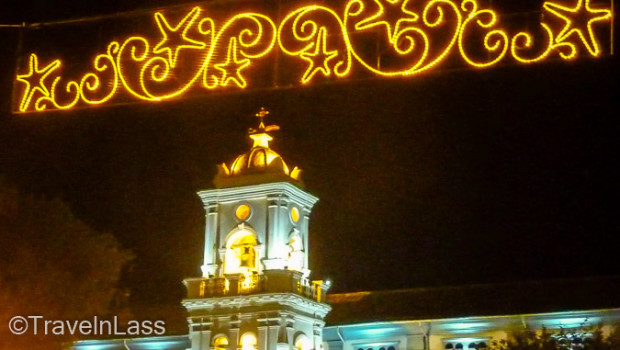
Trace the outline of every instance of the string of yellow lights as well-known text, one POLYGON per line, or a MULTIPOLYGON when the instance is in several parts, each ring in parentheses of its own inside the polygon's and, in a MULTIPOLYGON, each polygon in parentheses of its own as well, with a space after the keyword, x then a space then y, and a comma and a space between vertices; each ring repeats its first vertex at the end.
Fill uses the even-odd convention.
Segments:
POLYGON ((493 9, 480 7, 477 0, 430 0, 423 4, 407 0, 349 0, 341 13, 331 7, 320 5, 303 6, 289 12, 277 23, 267 15, 249 12, 235 14, 217 28, 216 20, 205 15, 201 7, 193 7, 176 22, 163 12, 154 13, 153 18, 159 34, 157 42, 140 35, 133 35, 122 41, 110 41, 105 52, 94 56, 91 71, 74 80, 69 80, 61 74, 61 59, 46 60, 47 65, 41 64, 38 53, 30 53, 27 68, 17 75, 17 111, 24 112, 71 108, 79 104, 102 105, 123 92, 140 100, 157 101, 177 97, 198 86, 208 89, 247 88, 252 82, 248 75, 255 63, 277 49, 291 57, 305 63, 306 69, 298 75, 300 84, 308 84, 316 80, 343 78, 350 75, 354 62, 370 73, 386 77, 409 76, 433 69, 452 55, 461 59, 468 65, 477 68, 487 68, 509 58, 520 64, 531 64, 554 56, 566 60, 576 59, 580 54, 599 57, 603 52, 594 27, 601 22, 611 22, 612 8, 593 8, 589 0, 568 0, 573 6, 547 1, 541 7, 547 15, 539 24, 538 37, 527 31, 512 33, 502 26, 499 14, 493 9), (202 84, 195 83, 201 77, 202 84))

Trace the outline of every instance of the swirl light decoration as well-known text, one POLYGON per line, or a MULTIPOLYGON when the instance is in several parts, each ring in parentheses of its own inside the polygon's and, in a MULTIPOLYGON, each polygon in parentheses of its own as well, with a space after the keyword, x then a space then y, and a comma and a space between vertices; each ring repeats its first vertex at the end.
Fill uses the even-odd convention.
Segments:
POLYGON ((30 53, 26 67, 17 67, 15 111, 25 112, 72 108, 76 106, 100 105, 118 98, 157 101, 178 97, 191 90, 242 89, 251 86, 257 63, 262 60, 283 61, 300 84, 309 84, 315 81, 345 78, 353 72, 388 77, 406 77, 437 68, 450 57, 474 68, 489 68, 503 61, 521 64, 530 64, 548 59, 573 60, 580 56, 599 57, 603 51, 598 37, 603 23, 611 21, 612 11, 599 4, 593 7, 590 0, 566 0, 562 3, 547 1, 542 4, 543 20, 538 24, 537 37, 530 31, 507 30, 502 25, 500 16, 494 9, 481 7, 478 0, 348 0, 341 11, 322 5, 312 5, 295 8, 279 19, 274 19, 266 14, 253 12, 238 13, 223 21, 212 18, 201 7, 194 7, 175 21, 162 11, 152 14, 159 40, 154 42, 141 35, 131 36, 121 41, 111 41, 104 52, 94 56, 91 71, 72 79, 61 73, 62 61, 57 58, 40 58, 40 54, 30 53))

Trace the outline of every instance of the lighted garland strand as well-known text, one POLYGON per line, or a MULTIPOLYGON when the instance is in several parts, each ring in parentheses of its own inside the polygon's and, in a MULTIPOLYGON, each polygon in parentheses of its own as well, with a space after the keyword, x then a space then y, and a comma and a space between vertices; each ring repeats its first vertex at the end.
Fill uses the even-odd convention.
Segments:
POLYGON ((98 105, 107 102, 122 90, 139 99, 150 101, 164 100, 179 96, 197 85, 210 89, 227 87, 246 88, 249 84, 245 73, 252 70, 252 63, 274 51, 276 46, 285 54, 305 62, 306 69, 299 74, 299 82, 306 84, 321 78, 341 78, 350 74, 354 62, 373 74, 381 76, 410 76, 434 68, 453 52, 471 67, 484 68, 493 66, 508 56, 519 63, 527 64, 541 61, 556 52, 561 59, 569 60, 577 58, 581 50, 594 58, 602 53, 592 25, 612 18, 610 9, 591 8, 589 0, 577 0, 573 8, 547 1, 542 5, 552 22, 539 24, 544 37, 539 39, 524 31, 511 35, 500 26, 500 18, 494 10, 480 7, 476 0, 430 0, 421 6, 409 0, 349 0, 341 15, 329 7, 315 5, 298 8, 287 14, 278 25, 268 16, 257 13, 241 13, 218 25, 198 7, 193 7, 178 23, 171 23, 162 12, 154 13, 154 19, 161 35, 160 41, 154 45, 144 36, 132 36, 121 42, 111 41, 104 53, 94 56, 93 70, 74 80, 64 81, 60 72, 62 64, 59 58, 43 66, 34 52, 29 56, 28 73, 17 75, 16 80, 22 88, 18 106, 20 112, 70 108, 81 102, 87 105, 98 105), (389 64, 381 65, 377 55, 361 49, 370 40, 379 40, 386 49, 380 54, 389 56, 389 64), (482 56, 470 47, 475 41, 487 52, 482 56), (573 18, 586 16, 587 20, 575 24, 573 18), (377 39, 377 34, 386 33, 377 39))

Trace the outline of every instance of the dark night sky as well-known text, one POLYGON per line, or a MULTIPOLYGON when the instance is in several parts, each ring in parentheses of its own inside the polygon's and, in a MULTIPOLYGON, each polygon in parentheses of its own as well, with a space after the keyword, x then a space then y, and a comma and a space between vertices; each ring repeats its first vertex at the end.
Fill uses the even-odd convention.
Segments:
MULTIPOLYGON (((162 103, 133 104, 16 116, 9 111, 17 30, 1 29, 4 40, 0 133, 0 173, 26 191, 63 198, 80 218, 97 229, 111 232, 136 253, 135 265, 125 282, 135 298, 150 303, 176 303, 183 295, 182 278, 199 275, 202 253, 203 210, 195 191, 212 187, 215 166, 247 150, 246 130, 256 122, 252 116, 262 105, 271 110, 270 122, 282 126, 273 145, 289 164, 302 167, 307 189, 320 198, 311 218, 311 262, 315 277, 331 277, 337 291, 350 291, 619 274, 618 197, 618 56, 563 62, 555 60, 529 66, 503 65, 480 71, 467 68, 432 73, 405 79, 376 79, 317 84, 307 87, 219 94, 162 103)), ((64 1, 62 6, 43 5, 42 1, 30 1, 0 16, 5 23, 88 15, 101 11, 125 10, 145 5, 137 1, 85 7, 86 1, 64 1), (25 13, 30 6, 38 6, 39 10, 25 13)))

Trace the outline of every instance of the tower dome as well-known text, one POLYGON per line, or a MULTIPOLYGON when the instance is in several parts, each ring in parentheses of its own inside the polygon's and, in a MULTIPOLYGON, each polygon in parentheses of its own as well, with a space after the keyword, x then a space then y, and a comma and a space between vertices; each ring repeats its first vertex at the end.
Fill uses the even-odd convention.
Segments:
POLYGON ((247 152, 238 156, 232 163, 230 167, 230 175, 239 175, 270 171, 269 172, 289 174, 290 172, 288 167, 280 155, 268 147, 258 146, 255 145, 247 152))
POLYGON ((224 163, 218 166, 218 173, 214 180, 216 187, 224 187, 235 186, 265 182, 282 181, 282 180, 292 182, 298 185, 302 185, 301 178, 301 170, 297 167, 289 168, 286 163, 280 155, 269 147, 269 142, 274 139, 269 133, 280 129, 278 125, 264 125, 264 117, 270 113, 264 108, 262 108, 256 115, 260 121, 257 128, 250 128, 249 133, 249 138, 254 142, 250 150, 240 155, 228 166, 224 163))

